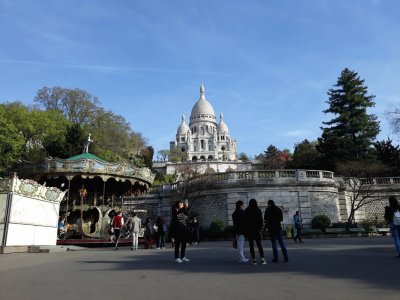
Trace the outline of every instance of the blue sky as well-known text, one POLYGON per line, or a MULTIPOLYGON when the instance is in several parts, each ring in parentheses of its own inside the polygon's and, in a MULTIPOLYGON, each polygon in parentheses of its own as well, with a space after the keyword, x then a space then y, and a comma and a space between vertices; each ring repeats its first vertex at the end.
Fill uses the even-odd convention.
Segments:
POLYGON ((297 0, 261 1, 215 0, 194 1, 180 0, 121 0, 117 1, 101 0, 0 0, 0 102, 19 100, 30 105, 39 88, 57 86, 82 89, 99 98, 104 107, 124 116, 135 131, 140 132, 156 150, 168 149, 184 114, 188 117, 194 104, 198 99, 201 81, 205 84, 206 96, 213 106, 217 117, 221 111, 232 135, 238 142, 238 152, 244 152, 251 156, 262 153, 271 143, 280 149, 293 149, 294 144, 306 139, 314 140, 321 135, 322 122, 332 117, 321 112, 327 108, 327 91, 332 88, 341 72, 346 67, 357 72, 369 89, 369 94, 375 95, 376 107, 368 112, 376 114, 381 122, 380 140, 390 137, 398 144, 399 138, 390 131, 384 112, 392 105, 400 106, 400 0, 297 0))

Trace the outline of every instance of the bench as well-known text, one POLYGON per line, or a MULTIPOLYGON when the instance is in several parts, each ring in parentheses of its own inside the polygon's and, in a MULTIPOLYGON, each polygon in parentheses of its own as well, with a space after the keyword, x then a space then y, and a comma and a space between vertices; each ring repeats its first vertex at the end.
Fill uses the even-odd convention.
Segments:
POLYGON ((390 228, 377 228, 377 232, 383 236, 387 236, 388 234, 389 232, 390 234, 390 228))
POLYGON ((334 235, 339 235, 343 236, 343 234, 345 234, 347 232, 345 228, 327 228, 326 227, 325 232, 330 235, 336 234, 334 235))
POLYGON ((302 229, 302 235, 317 235, 322 233, 322 230, 320 229, 312 229, 306 228, 308 229, 302 229))
POLYGON ((368 234, 365 229, 366 228, 350 228, 347 230, 351 233, 356 233, 357 235, 361 235, 363 236, 368 234))

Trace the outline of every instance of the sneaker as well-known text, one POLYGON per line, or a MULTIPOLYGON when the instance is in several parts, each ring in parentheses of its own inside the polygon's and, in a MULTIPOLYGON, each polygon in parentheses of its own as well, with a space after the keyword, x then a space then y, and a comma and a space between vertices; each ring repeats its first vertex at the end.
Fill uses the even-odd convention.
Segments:
POLYGON ((183 261, 179 258, 178 258, 174 260, 176 261, 174 262, 178 263, 182 263, 183 261))
POLYGON ((257 260, 255 259, 253 259, 252 263, 253 265, 257 265, 257 260))
POLYGON ((266 262, 265 258, 261 258, 261 261, 264 266, 266 263, 266 262))
POLYGON ((239 259, 238 262, 241 263, 245 263, 249 261, 249 259, 247 258, 243 258, 245 259, 239 259))
POLYGON ((190 260, 185 257, 184 257, 180 259, 184 262, 189 262, 190 260))
POLYGON ((159 250, 161 248, 159 247, 155 248, 159 250))
POLYGON ((165 247, 161 247, 161 249, 165 249, 165 247))

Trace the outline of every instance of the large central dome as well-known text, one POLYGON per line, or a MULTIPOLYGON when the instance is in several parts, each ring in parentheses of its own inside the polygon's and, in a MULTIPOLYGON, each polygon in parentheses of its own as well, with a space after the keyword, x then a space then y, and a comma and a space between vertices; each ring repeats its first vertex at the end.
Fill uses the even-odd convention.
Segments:
POLYGON ((191 122, 202 115, 207 118, 211 118, 212 121, 215 121, 216 119, 213 107, 212 106, 207 100, 205 97, 204 92, 204 88, 203 83, 200 88, 200 98, 195 104, 192 109, 190 119, 191 122))

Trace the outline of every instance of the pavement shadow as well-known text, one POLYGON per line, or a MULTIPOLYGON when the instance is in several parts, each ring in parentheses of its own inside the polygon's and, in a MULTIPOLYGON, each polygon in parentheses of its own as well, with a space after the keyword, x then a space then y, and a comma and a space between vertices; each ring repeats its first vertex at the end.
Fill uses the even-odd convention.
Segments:
POLYGON ((392 288, 398 285, 398 277, 390 274, 397 274, 400 263, 400 259, 394 257, 394 247, 391 239, 382 237, 372 238, 343 238, 307 239, 304 244, 296 244, 292 241, 287 241, 290 262, 270 263, 272 253, 269 240, 263 241, 265 256, 268 261, 267 265, 254 265, 236 262, 236 250, 231 248, 231 242, 208 242, 187 248, 187 256, 192 260, 188 263, 177 264, 173 261, 173 249, 161 250, 151 249, 145 250, 131 251, 127 248, 121 248, 118 252, 107 249, 98 250, 92 259, 78 260, 77 263, 85 266, 82 271, 90 271, 90 264, 96 265, 96 270, 101 269, 111 271, 167 270, 185 273, 203 273, 236 274, 241 275, 263 273, 275 274, 308 275, 330 278, 357 280, 381 288, 392 288))

